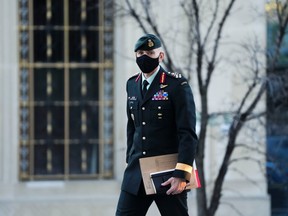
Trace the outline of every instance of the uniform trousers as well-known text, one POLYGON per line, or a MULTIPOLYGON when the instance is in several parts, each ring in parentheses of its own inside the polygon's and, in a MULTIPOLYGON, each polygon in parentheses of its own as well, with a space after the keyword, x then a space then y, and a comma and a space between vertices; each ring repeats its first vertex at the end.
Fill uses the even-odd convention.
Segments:
POLYGON ((188 216, 187 197, 187 191, 183 191, 181 194, 173 195, 146 195, 142 184, 140 189, 138 195, 134 195, 122 190, 119 199, 116 212, 116 216, 145 216, 147 212, 154 200, 160 212, 161 216, 188 216))

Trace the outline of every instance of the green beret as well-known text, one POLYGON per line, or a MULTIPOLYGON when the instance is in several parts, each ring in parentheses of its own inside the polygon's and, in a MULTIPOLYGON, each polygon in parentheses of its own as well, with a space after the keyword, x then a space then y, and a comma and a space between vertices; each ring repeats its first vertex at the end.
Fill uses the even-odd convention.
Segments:
POLYGON ((150 50, 155 49, 161 47, 161 43, 160 39, 156 36, 152 34, 147 34, 138 39, 138 40, 135 45, 134 51, 136 52, 138 50, 150 50))

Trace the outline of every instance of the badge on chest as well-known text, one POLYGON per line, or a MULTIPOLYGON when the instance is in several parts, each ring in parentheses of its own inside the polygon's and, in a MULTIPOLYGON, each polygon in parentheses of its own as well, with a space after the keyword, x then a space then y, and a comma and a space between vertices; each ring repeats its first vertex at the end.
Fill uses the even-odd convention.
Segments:
POLYGON ((156 92, 153 97, 152 100, 168 100, 168 92, 163 91, 165 90, 161 90, 157 92, 156 92))

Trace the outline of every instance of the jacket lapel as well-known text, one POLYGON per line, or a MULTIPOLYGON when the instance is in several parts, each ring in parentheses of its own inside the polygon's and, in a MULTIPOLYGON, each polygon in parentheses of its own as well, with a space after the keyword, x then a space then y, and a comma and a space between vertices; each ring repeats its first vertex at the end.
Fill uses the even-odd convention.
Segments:
MULTIPOLYGON (((159 92, 160 86, 160 82, 159 84, 160 77, 163 71, 162 67, 161 67, 153 81, 150 86, 147 92, 146 93, 146 94, 142 101, 142 105, 148 101, 158 90, 159 92)), ((141 93, 141 85, 140 87, 140 95, 141 93)))

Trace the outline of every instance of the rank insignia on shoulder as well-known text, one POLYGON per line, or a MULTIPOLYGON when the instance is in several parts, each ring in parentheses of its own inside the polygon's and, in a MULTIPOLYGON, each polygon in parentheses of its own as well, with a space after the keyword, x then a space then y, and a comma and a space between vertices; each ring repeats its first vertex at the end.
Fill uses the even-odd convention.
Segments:
POLYGON ((139 73, 136 73, 129 78, 129 80, 136 77, 135 82, 137 82, 139 80, 141 73, 137 72, 139 73))
POLYGON ((182 76, 182 74, 175 72, 167 72, 167 74, 175 78, 181 78, 182 76))

